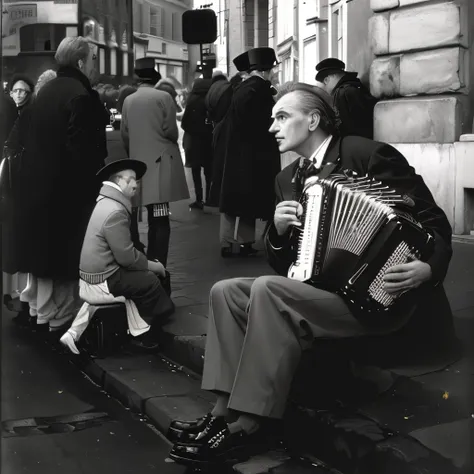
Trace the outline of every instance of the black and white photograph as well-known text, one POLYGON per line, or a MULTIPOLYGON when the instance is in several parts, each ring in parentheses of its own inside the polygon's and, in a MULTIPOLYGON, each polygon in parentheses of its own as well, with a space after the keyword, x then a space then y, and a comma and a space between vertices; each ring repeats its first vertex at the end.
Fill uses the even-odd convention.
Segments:
POLYGON ((0 0, 0 105, 1 419, 0 474, 471 474, 474 467, 474 0, 0 0))

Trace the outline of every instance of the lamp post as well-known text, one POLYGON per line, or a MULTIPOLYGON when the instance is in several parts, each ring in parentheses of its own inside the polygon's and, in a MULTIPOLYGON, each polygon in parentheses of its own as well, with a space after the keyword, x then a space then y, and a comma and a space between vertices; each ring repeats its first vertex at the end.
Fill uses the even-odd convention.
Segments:
POLYGON ((3 26, 4 4, 3 0, 0 0, 0 13, 1 11, 0 20, 0 81, 2 89, 2 94, 3 92, 3 26))

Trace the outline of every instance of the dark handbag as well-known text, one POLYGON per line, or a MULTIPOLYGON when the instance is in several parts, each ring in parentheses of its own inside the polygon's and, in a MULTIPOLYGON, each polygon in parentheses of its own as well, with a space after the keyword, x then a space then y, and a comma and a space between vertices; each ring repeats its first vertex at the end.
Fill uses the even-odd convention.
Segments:
POLYGON ((96 309, 87 328, 79 342, 81 348, 92 358, 104 358, 110 355, 120 353, 128 340, 128 323, 125 304, 121 303, 112 303, 110 304, 96 305, 96 309))

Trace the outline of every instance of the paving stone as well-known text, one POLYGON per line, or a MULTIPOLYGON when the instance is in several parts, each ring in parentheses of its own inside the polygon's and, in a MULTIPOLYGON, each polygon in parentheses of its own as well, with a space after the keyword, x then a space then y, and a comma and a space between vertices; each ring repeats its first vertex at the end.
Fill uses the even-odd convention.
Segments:
POLYGON ((187 395, 185 396, 167 396, 150 398, 145 401, 144 410, 145 414, 150 418, 162 433, 166 434, 172 420, 194 420, 206 414, 211 410, 213 405, 207 401, 194 395, 187 395))
POLYGON ((157 372, 168 371, 169 369, 166 364, 154 355, 142 355, 137 354, 133 355, 118 355, 110 356, 104 359, 96 359, 95 364, 105 372, 116 371, 141 370, 153 370, 157 372))
POLYGON ((134 411, 143 412, 144 408, 144 404, 147 399, 160 396, 175 396, 184 395, 197 392, 200 388, 199 383, 190 377, 176 371, 166 371, 158 372, 153 369, 140 369, 142 370, 114 371, 108 372, 105 377, 104 388, 106 391, 115 396, 134 411))
POLYGON ((410 432, 410 435, 419 441, 425 446, 451 460, 456 467, 461 468, 467 468, 470 461, 472 445, 471 437, 474 427, 474 419, 470 417, 463 420, 431 426, 410 432))
POLYGON ((426 49, 434 49, 447 46, 461 45, 468 48, 467 31, 461 31, 461 20, 460 7, 453 2, 448 2, 437 4, 432 4, 406 9, 400 9, 390 12, 390 17, 388 31, 389 38, 388 42, 389 46, 388 50, 390 54, 426 49))
MULTIPOLYGON (((207 331, 207 316, 203 316, 199 314, 193 313, 193 308, 202 308, 198 304, 197 306, 179 307, 168 323, 163 327, 164 331, 171 333, 176 336, 192 336, 205 334, 207 331)), ((205 305, 206 309, 207 305, 205 305)))

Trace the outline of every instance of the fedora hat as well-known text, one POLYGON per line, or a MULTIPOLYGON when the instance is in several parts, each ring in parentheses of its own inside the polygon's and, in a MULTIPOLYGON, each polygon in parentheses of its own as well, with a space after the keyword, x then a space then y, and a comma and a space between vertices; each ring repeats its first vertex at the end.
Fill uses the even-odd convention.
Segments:
POLYGON ((247 52, 249 65, 249 70, 260 70, 262 71, 271 69, 279 63, 276 56, 274 49, 269 47, 261 47, 257 48, 253 48, 247 52))
POLYGON ((134 69, 135 73, 139 78, 152 81, 156 83, 162 78, 161 74, 155 69, 155 59, 150 57, 141 58, 136 60, 134 69))
POLYGON ((326 76, 332 73, 337 72, 345 72, 345 66, 346 66, 344 62, 336 58, 326 58, 316 65, 316 69, 317 73, 315 79, 320 82, 323 81, 326 76))
POLYGON ((135 171, 137 180, 141 179, 145 173, 147 169, 147 165, 143 162, 138 160, 130 159, 122 159, 111 162, 98 171, 96 175, 100 181, 104 181, 108 180, 111 176, 122 171, 127 170, 131 170, 135 171))

